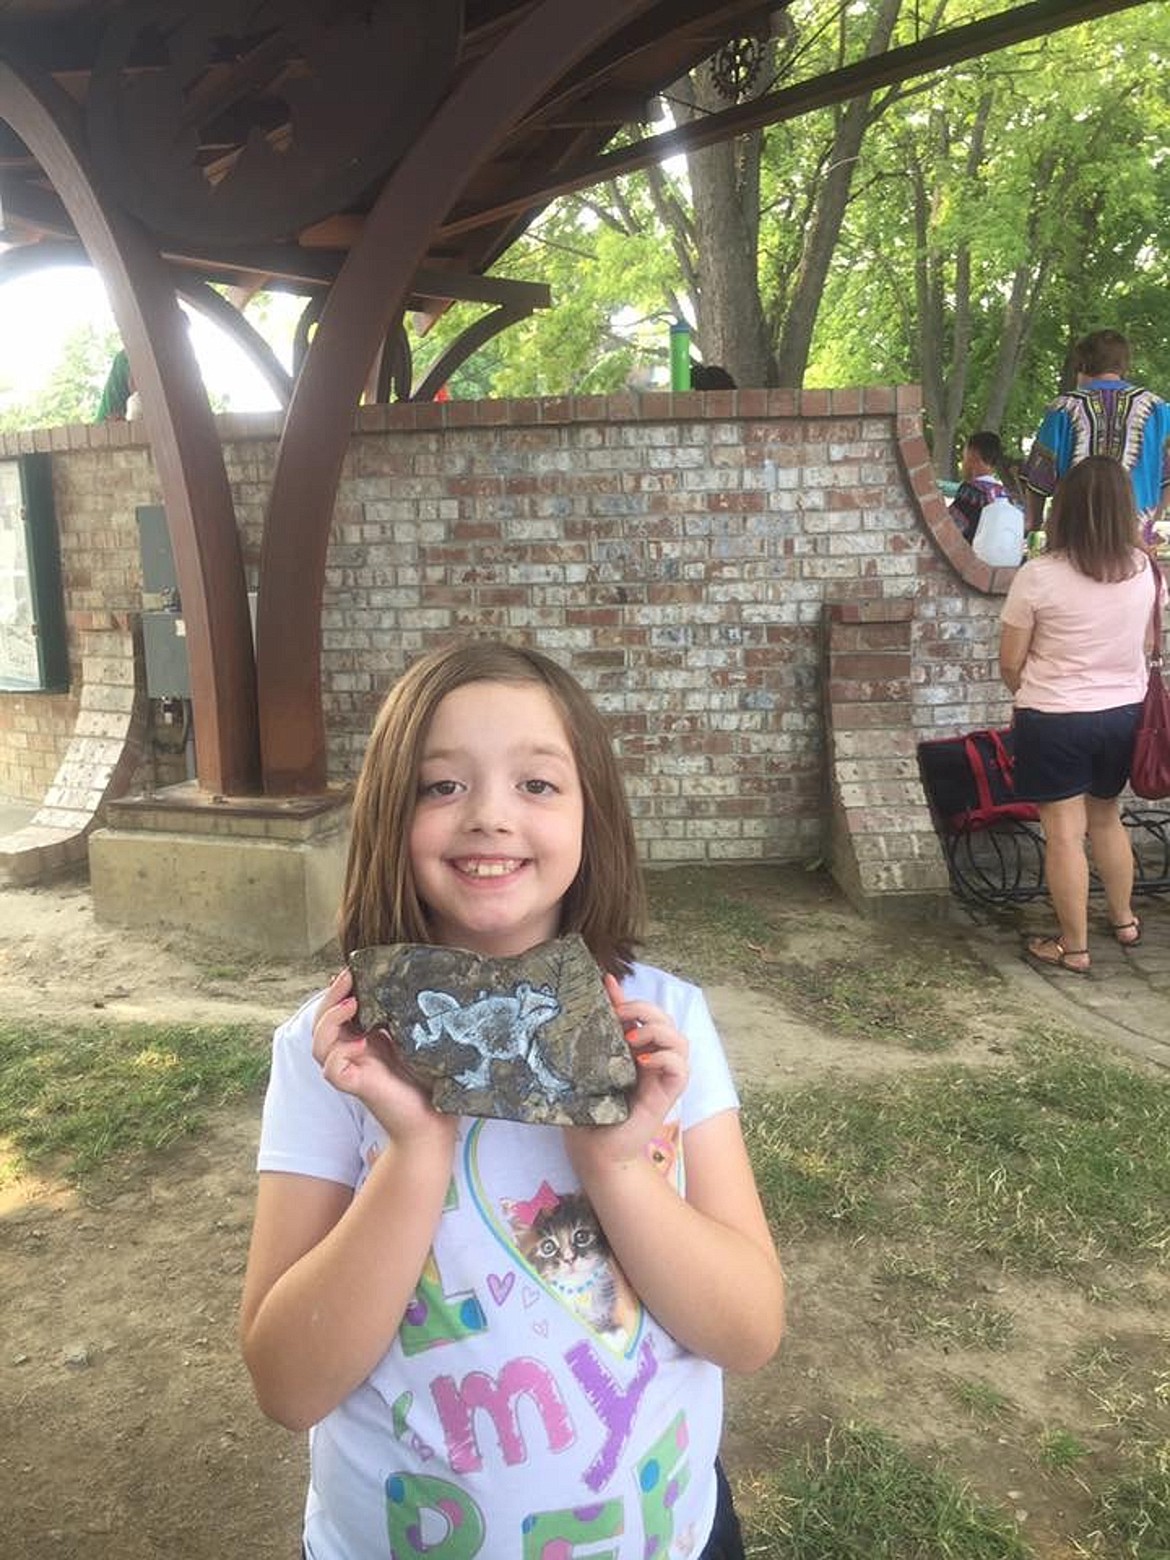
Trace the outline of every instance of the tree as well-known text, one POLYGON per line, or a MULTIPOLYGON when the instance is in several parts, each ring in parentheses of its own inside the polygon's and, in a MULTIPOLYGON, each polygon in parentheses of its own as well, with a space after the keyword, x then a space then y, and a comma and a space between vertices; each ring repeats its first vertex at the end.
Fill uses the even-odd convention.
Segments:
POLYGON ((1055 393, 1071 343, 1088 329, 1109 323, 1148 343, 1166 341, 1170 315, 1159 286, 1168 265, 1159 227, 1170 185, 1165 148, 1168 112, 1158 85, 1170 34, 1165 13, 1151 6, 979 60, 936 80, 910 112, 883 121, 867 144, 862 193, 851 210, 826 294, 817 339, 817 377, 867 378, 875 340, 885 340, 894 377, 920 379, 940 468, 950 471, 957 428, 997 427, 1015 444, 1034 430, 1043 402, 1055 393), (1064 84, 1075 71, 1080 85, 1075 103, 1069 102, 1064 84))
MULTIPOLYGON (((454 375, 449 389, 456 397, 484 394, 519 396, 564 393, 604 393, 622 388, 632 377, 647 383, 652 371, 667 364, 669 324, 685 313, 674 257, 662 228, 657 223, 647 182, 641 178, 627 180, 619 187, 555 203, 503 257, 495 273, 518 279, 546 282, 551 288, 553 303, 495 337, 454 375)), ((412 341, 416 384, 449 342, 481 312, 471 305, 454 306, 419 340, 412 341)))
POLYGON ((18 430, 92 421, 111 361, 120 344, 116 332, 101 331, 87 323, 67 337, 61 358, 42 387, 24 401, 8 400, 0 412, 0 430, 18 430))

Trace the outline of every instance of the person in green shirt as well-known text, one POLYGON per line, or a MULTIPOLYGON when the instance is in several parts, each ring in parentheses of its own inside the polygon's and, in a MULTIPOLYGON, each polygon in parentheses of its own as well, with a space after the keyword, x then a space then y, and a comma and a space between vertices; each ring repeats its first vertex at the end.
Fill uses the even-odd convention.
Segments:
POLYGON ((120 348, 113 357, 94 420, 99 423, 111 420, 125 420, 127 416, 127 406, 134 387, 126 350, 120 348))

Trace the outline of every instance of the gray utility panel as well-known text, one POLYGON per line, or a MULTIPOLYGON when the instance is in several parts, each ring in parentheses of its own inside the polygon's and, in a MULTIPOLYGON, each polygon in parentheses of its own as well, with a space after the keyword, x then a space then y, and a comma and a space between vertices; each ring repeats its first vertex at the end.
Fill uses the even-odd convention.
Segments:
POLYGON ((190 681, 185 632, 173 558, 164 510, 161 506, 139 506, 136 511, 140 541, 140 555, 143 579, 143 642, 148 696, 156 699, 190 698, 190 681))
MULTIPOLYGON (((139 506, 136 511, 140 541, 140 557, 143 579, 143 601, 142 622, 147 691, 148 697, 159 699, 190 698, 189 664, 185 628, 165 513, 161 506, 139 506)), ((257 596, 253 590, 247 596, 254 645, 257 596)))

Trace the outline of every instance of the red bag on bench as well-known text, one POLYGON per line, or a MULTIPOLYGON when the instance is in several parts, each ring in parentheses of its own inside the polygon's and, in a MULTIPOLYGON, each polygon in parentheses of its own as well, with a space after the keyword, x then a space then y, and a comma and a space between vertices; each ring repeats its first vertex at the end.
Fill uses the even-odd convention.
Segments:
POLYGON ((1039 814, 1035 804, 1017 799, 1012 774, 1014 763, 1012 729, 981 729, 950 738, 932 739, 918 743, 919 770, 928 800, 941 825, 950 833, 972 832, 1002 823, 1038 820, 1039 814))

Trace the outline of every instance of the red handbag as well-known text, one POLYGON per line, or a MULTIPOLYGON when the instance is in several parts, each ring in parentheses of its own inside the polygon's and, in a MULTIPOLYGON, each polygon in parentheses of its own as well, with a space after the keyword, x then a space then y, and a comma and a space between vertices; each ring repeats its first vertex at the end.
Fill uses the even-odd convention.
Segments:
POLYGON ((1162 614, 1161 603, 1162 575, 1152 556, 1149 560, 1154 579, 1153 641, 1147 690, 1142 706, 1131 763, 1130 786, 1136 796, 1149 800, 1159 800, 1170 796, 1170 697, 1162 677, 1162 614))

